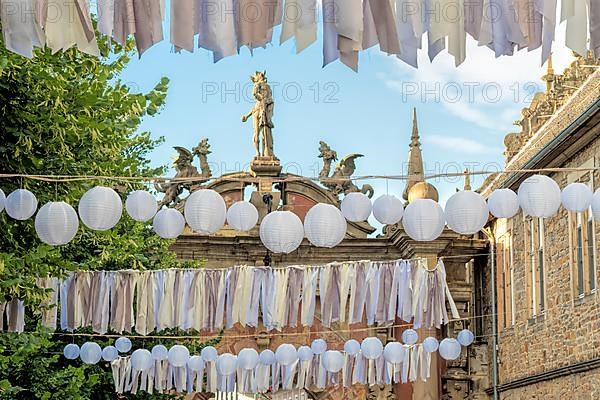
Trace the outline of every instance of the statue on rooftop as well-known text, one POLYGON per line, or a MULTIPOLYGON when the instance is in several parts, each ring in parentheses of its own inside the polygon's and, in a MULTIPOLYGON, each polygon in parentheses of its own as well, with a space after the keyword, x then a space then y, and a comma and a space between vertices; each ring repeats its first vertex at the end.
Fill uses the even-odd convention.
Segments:
POLYGON ((272 121, 274 105, 273 97, 271 88, 267 82, 266 71, 260 72, 256 71, 250 78, 254 85, 253 91, 253 95, 256 101, 254 107, 246 114, 242 116, 241 121, 246 122, 251 116, 253 119, 253 124, 254 132, 253 141, 257 158, 263 157, 266 158, 274 158, 272 129, 275 127, 272 121))
POLYGON ((326 187, 337 195, 342 193, 347 194, 353 192, 360 192, 367 195, 370 199, 374 194, 374 190, 372 186, 368 184, 359 187, 353 183, 351 177, 354 173, 356 168, 355 161, 358 158, 363 157, 363 155, 354 153, 346 156, 338 163, 333 174, 329 177, 333 161, 337 161, 337 153, 329 147, 329 145, 321 140, 319 150, 320 152, 319 157, 323 159, 323 167, 319 175, 320 180, 322 185, 326 187))

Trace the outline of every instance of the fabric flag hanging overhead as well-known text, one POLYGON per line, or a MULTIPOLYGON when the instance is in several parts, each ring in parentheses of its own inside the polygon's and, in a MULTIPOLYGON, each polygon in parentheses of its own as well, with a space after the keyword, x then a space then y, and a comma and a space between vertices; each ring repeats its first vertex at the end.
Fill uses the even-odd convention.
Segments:
MULTIPOLYGON (((389 55, 393 54, 410 65, 417 67, 417 52, 422 49, 422 36, 427 34, 429 59, 433 60, 446 46, 458 66, 466 59, 466 34, 492 49, 496 56, 513 55, 516 50, 542 48, 542 64, 552 52, 557 21, 566 22, 566 45, 581 55, 591 49, 596 56, 600 56, 600 2, 593 0, 561 0, 561 16, 557 16, 558 0, 322 0, 323 66, 338 59, 354 70, 358 69, 359 52, 379 44, 380 51, 389 55)), ((183 49, 192 52, 197 37, 199 47, 213 52, 214 61, 236 54, 245 46, 252 50, 270 44, 276 26, 282 25, 280 42, 284 43, 293 37, 296 41, 296 51, 300 52, 317 40, 317 2, 312 0, 178 0, 169 3, 170 41, 177 52, 183 49)), ((6 48, 25 57, 34 57, 34 48, 46 46, 55 52, 77 47, 80 51, 97 56, 99 52, 88 0, 70 0, 60 3, 50 3, 46 0, 0 0, 0 18, 6 48)), ((166 18, 164 0, 98 0, 95 15, 98 33, 122 44, 133 35, 139 55, 163 40, 163 24, 166 18)))

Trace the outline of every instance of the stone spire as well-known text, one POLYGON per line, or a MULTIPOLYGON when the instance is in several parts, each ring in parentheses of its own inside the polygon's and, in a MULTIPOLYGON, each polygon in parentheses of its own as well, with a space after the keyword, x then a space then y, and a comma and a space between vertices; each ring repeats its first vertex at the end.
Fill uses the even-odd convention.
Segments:
POLYGON ((547 62, 547 70, 546 74, 542 78, 546 83, 546 91, 547 93, 551 91, 554 87, 555 73, 553 66, 552 54, 550 54, 550 55, 547 62))
POLYGON ((411 142, 409 146, 409 152, 407 174, 413 176, 407 180, 403 195, 404 200, 408 200, 408 194, 410 190, 415 184, 424 180, 424 170, 422 157, 422 153, 420 145, 416 108, 413 108, 413 125, 412 129, 411 142))

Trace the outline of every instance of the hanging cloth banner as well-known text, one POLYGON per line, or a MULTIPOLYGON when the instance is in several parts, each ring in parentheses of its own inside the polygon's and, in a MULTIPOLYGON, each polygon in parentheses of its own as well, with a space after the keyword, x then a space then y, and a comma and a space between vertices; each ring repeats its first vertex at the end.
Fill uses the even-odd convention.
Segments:
MULTIPOLYGON (((323 326, 328 327, 337 322, 353 324, 365 322, 369 325, 391 323, 398 317, 409 323, 414 320, 415 327, 439 328, 449 322, 446 303, 450 305, 453 319, 459 317, 446 281, 446 272, 441 259, 433 270, 428 270, 426 260, 410 260, 337 262, 319 266, 294 266, 279 268, 245 266, 217 269, 176 269, 149 271, 85 271, 72 273, 65 279, 46 278, 38 280, 39 287, 53 289, 44 305, 60 305, 60 328, 69 331, 91 326, 94 332, 104 334, 109 329, 115 332, 136 332, 143 335, 175 328, 189 330, 214 332, 236 325, 256 327, 261 323, 269 330, 281 330, 287 327, 312 326, 315 318, 317 289, 320 294, 318 316, 323 326)), ((56 307, 52 307, 43 311, 43 324, 54 329, 57 323, 56 307)), ((23 324, 12 324, 21 330, 23 324)))

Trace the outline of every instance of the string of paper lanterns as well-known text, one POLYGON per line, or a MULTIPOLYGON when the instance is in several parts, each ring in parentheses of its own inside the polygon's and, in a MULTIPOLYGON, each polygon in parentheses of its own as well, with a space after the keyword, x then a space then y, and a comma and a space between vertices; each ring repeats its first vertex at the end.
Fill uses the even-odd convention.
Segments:
MULTIPOLYGON (((167 360, 174 367, 194 366, 198 369, 205 362, 217 361, 217 369, 223 375, 230 375, 238 367, 247 370, 254 369, 259 363, 270 365, 276 362, 282 365, 290 365, 299 360, 308 361, 316 355, 323 355, 322 360, 329 372, 338 372, 343 367, 344 353, 353 356, 360 353, 368 360, 375 360, 383 355, 388 362, 397 363, 402 351, 402 345, 413 346, 418 342, 418 333, 412 329, 406 329, 402 335, 402 342, 392 341, 384 345, 378 337, 367 337, 361 342, 351 338, 345 342, 341 351, 329 350, 325 339, 315 339, 310 346, 302 346, 298 348, 288 343, 281 344, 274 352, 268 349, 258 353, 254 348, 245 348, 240 350, 237 356, 227 353, 219 355, 216 349, 211 346, 204 347, 199 354, 191 354, 186 346, 177 344, 168 349, 162 344, 155 345, 151 350, 137 349, 131 353, 131 363, 137 365, 133 368, 141 371, 149 369, 155 360, 167 360)), ((121 354, 127 354, 132 350, 132 343, 128 337, 120 337, 111 345, 102 348, 96 342, 85 342, 81 347, 73 343, 67 344, 63 350, 64 357, 71 360, 79 359, 86 364, 97 364, 101 359, 108 362, 114 361, 121 354)), ((462 329, 455 338, 446 338, 440 341, 434 337, 426 337, 422 343, 424 351, 431 353, 438 351, 444 360, 453 361, 459 357, 463 347, 469 347, 474 341, 474 333, 467 329, 462 329)))
MULTIPOLYGON (((273 253, 290 253, 298 248, 305 236, 313 246, 329 248, 337 246, 346 235, 347 222, 365 222, 372 214, 377 221, 386 225, 401 222, 408 237, 418 241, 432 241, 439 237, 446 226, 459 234, 473 234, 481 230, 487 222, 490 214, 497 218, 511 218, 522 209, 525 214, 534 217, 547 218, 553 216, 561 205, 570 212, 582 212, 590 208, 595 219, 600 219, 600 188, 595 193, 584 183, 571 183, 562 190, 554 180, 544 175, 533 175, 523 181, 516 193, 510 189, 498 189, 492 192, 487 201, 477 192, 467 190, 459 191, 449 198, 444 209, 435 201, 428 199, 415 199, 404 208, 402 201, 392 195, 382 195, 373 202, 363 193, 348 193, 341 202, 340 209, 330 204, 317 204, 308 211, 303 224, 297 215, 289 211, 273 211, 263 218, 259 231, 262 242, 273 253)), ((174 208, 158 209, 156 198, 149 192, 137 190, 130 193, 125 200, 126 213, 135 221, 144 222, 152 221, 152 227, 156 234, 165 239, 174 239, 182 234, 187 223, 193 231, 207 235, 214 234, 227 223, 235 231, 249 231, 255 227, 259 218, 258 211, 252 203, 239 200, 227 209, 224 199, 215 190, 201 189, 194 192, 187 198, 183 214, 174 208)), ((85 193, 80 200, 76 212, 72 206, 64 202, 49 202, 40 208, 35 218, 36 232, 42 241, 51 245, 63 245, 74 239, 79 227, 79 221, 92 230, 105 231, 114 227, 122 217, 123 203, 118 193, 110 187, 96 186, 85 193)), ((10 218, 23 221, 31 218, 37 210, 38 202, 34 194, 26 189, 17 189, 6 196, 0 189, 0 212, 5 209, 10 218)))

